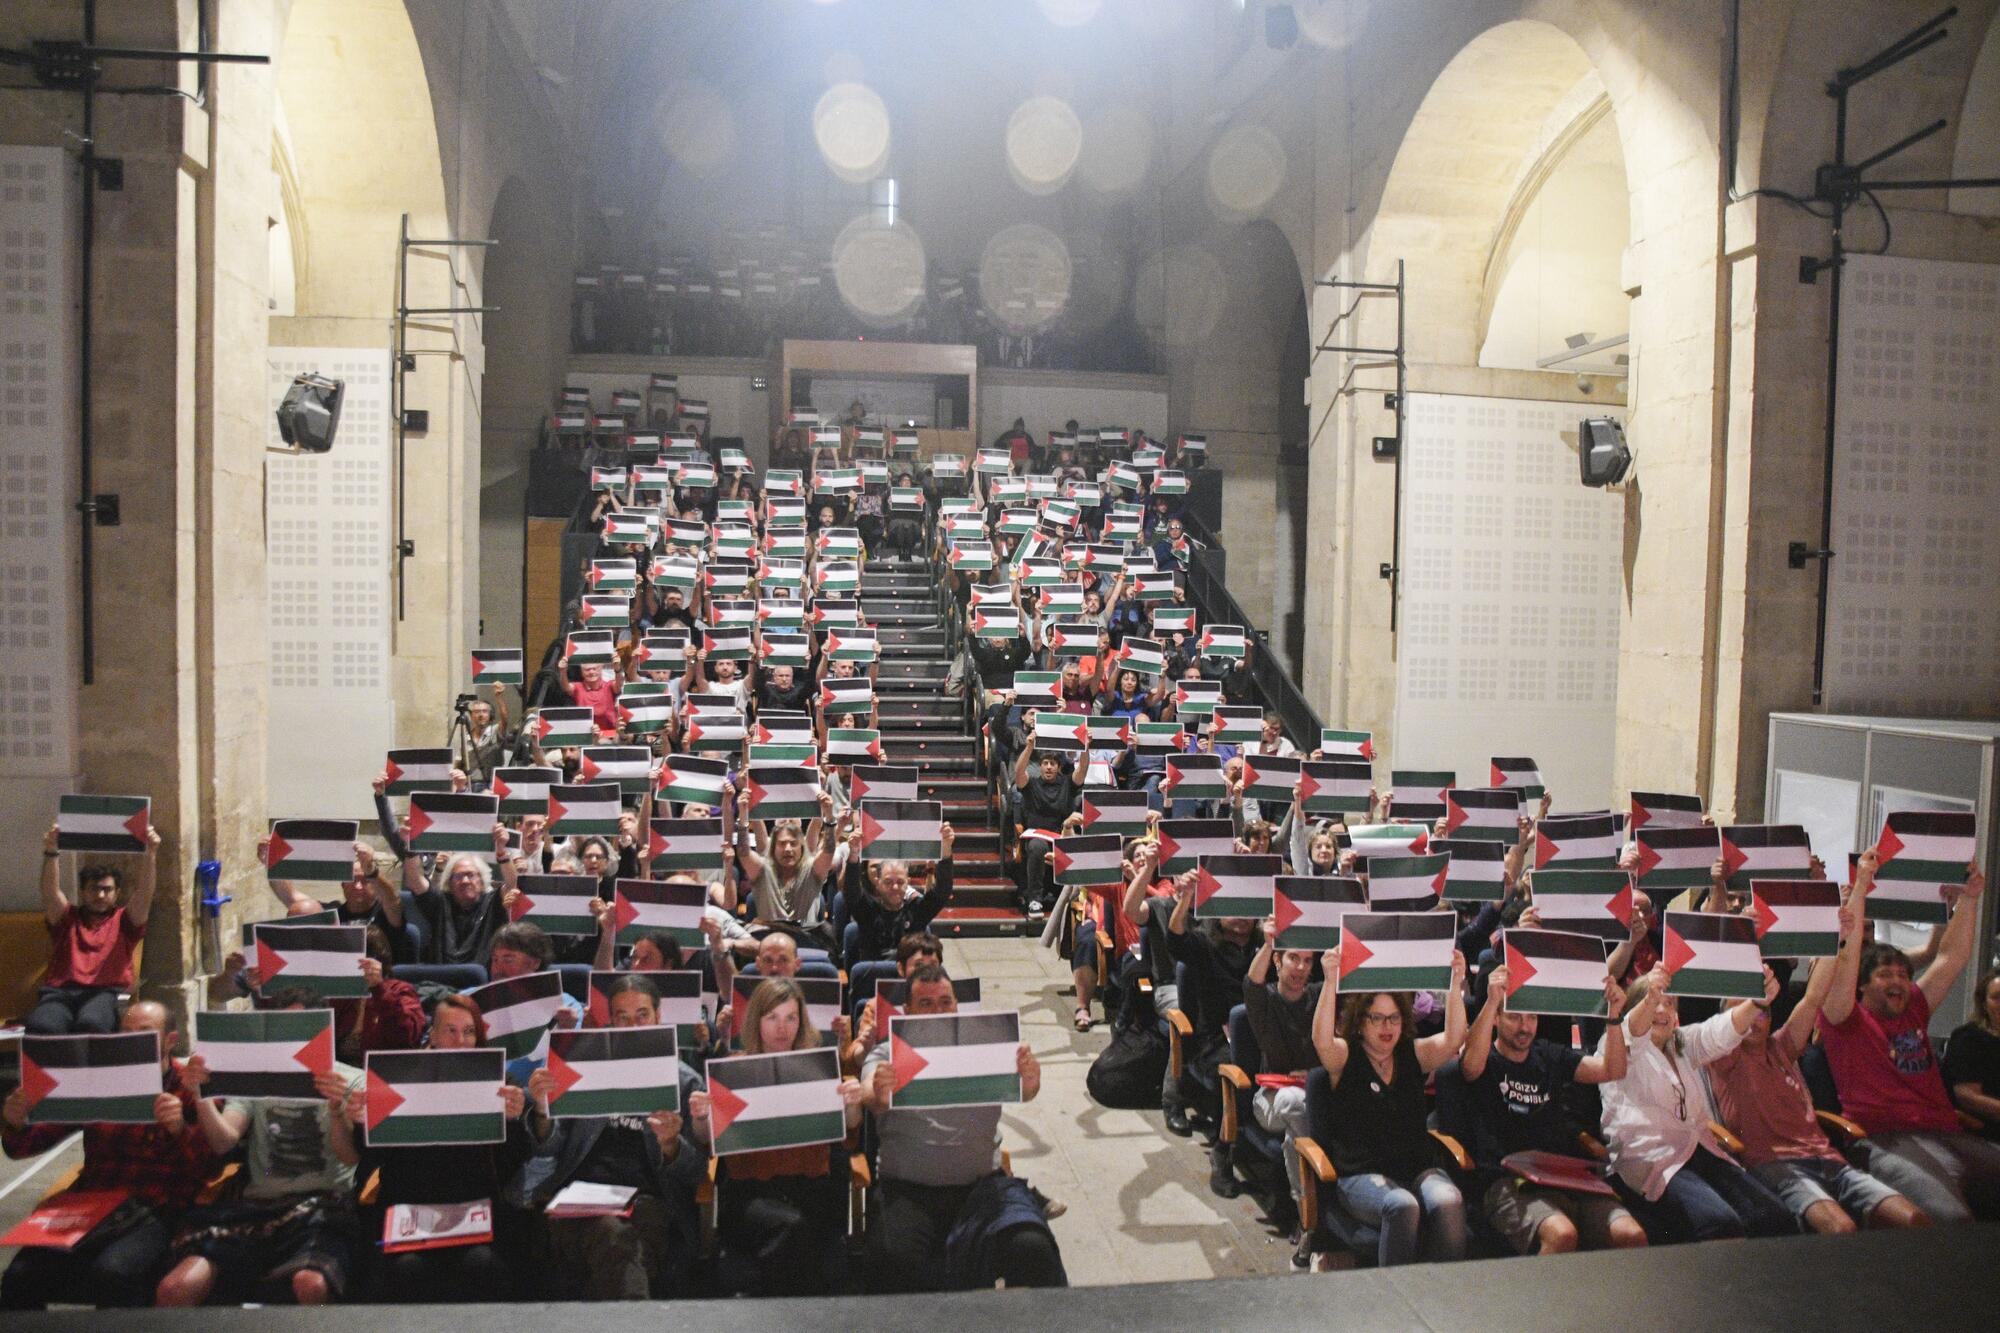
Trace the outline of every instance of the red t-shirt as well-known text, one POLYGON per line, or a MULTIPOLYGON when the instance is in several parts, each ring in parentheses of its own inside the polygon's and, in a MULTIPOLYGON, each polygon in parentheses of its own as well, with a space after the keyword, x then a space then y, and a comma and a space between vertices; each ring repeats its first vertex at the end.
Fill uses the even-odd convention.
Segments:
POLYGON ((594 727, 603 731, 616 731, 619 726, 616 710, 618 687, 616 683, 601 676, 599 685, 593 690, 581 681, 571 682, 569 688, 574 705, 591 707, 594 727))
POLYGON ((1822 1024, 1822 1039, 1841 1098, 1843 1113, 1872 1134, 1904 1131, 1956 1133, 1960 1129, 1928 1035, 1931 1007, 1920 987, 1914 985, 1902 1015, 1892 1020, 1879 1019, 1858 1003, 1841 1024, 1822 1024))
POLYGON ((52 940, 52 951, 44 984, 54 987, 96 987, 129 989, 134 981, 133 950, 144 937, 144 926, 134 923, 124 907, 118 907, 96 923, 87 922, 76 907, 71 904, 60 921, 48 927, 52 940))
MULTIPOLYGON (((1099 931, 1103 933, 1108 923, 1116 957, 1138 947, 1140 942, 1140 927, 1127 919, 1121 909, 1126 886, 1093 886, 1086 889, 1086 914, 1097 923, 1099 931)), ((1171 897, 1174 891, 1171 880, 1156 880, 1147 890, 1146 898, 1171 897)))

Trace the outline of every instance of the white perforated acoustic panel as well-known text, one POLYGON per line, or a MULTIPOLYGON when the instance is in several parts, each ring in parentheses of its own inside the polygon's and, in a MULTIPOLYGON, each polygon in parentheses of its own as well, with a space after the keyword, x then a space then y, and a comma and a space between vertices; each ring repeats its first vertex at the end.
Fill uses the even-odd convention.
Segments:
MULTIPOLYGON (((390 689, 392 489, 389 419, 389 354, 385 349, 269 348, 270 402, 274 411, 296 373, 311 370, 346 382, 342 413, 333 449, 321 455, 268 456, 266 508, 268 623, 270 653, 268 807, 272 817, 374 817, 370 786, 392 741, 394 715, 390 689)), ((273 417, 269 443, 282 446, 273 417)))
MULTIPOLYGON (((58 796, 80 786, 77 731, 80 678, 76 498, 77 404, 75 179, 61 149, 0 146, 0 848, 33 847, 52 818, 58 796)), ((0 910, 30 909, 37 903, 36 868, 18 855, 0 874, 0 910)))
POLYGON ((1487 786, 1491 756, 1534 756, 1560 810, 1601 808, 1611 799, 1616 695, 1623 497, 1580 485, 1573 439, 1583 408, 1573 404, 1416 393, 1410 400, 1404 467, 1396 718, 1389 768, 1453 769, 1465 785, 1487 786))
POLYGON ((2000 620, 1994 613, 2000 586, 2000 545, 1991 534, 1996 498, 2000 498, 2000 266, 1880 257, 1850 257, 1843 278, 1842 324, 1825 703, 1832 711, 1930 717, 1993 716, 2000 703, 2000 620))

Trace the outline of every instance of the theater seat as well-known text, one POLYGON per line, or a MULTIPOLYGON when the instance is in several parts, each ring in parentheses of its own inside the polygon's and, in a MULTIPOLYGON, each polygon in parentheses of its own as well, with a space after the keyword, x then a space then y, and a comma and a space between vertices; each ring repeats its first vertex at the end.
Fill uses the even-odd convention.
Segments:
MULTIPOLYGON (((1351 1252, 1361 1265, 1374 1265, 1378 1252, 1379 1228, 1356 1217, 1342 1205, 1334 1185, 1338 1176, 1320 1142, 1331 1141, 1333 1122, 1331 1078, 1322 1067, 1309 1072, 1306 1085, 1308 1121, 1313 1133, 1294 1142, 1301 1159, 1301 1221, 1318 1250, 1334 1244, 1351 1252)), ((1455 1137, 1431 1129, 1438 1153, 1437 1166, 1470 1170, 1471 1160, 1455 1137)))
POLYGON ((1250 1106, 1256 1090, 1255 1077, 1264 1071, 1262 1055, 1244 1005, 1232 1008, 1226 1028, 1230 1058, 1219 1070, 1222 1081, 1220 1140, 1231 1147, 1231 1162, 1247 1176, 1260 1177, 1267 1184, 1274 1175, 1279 1182, 1284 1181, 1283 1133, 1266 1130, 1257 1120, 1250 1106))

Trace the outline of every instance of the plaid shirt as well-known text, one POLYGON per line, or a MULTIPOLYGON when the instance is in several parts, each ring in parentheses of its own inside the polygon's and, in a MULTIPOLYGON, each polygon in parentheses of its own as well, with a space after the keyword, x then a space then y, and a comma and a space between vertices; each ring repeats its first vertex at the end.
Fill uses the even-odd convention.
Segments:
MULTIPOLYGON (((182 1209, 193 1203, 211 1172, 215 1157, 196 1123, 195 1098, 181 1085, 178 1062, 172 1062, 164 1090, 178 1094, 186 1121, 181 1132, 172 1135, 157 1124, 91 1124, 83 1128, 84 1165, 72 1188, 78 1190, 121 1190, 156 1209, 182 1209)), ((31 1157, 54 1148, 74 1131, 71 1125, 40 1125, 18 1130, 9 1127, 0 1133, 0 1147, 9 1158, 31 1157)))

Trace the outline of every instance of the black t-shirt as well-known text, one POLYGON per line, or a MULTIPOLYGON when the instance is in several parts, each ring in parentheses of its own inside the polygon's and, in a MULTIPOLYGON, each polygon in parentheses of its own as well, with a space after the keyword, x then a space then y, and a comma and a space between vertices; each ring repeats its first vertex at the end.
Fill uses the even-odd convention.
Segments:
POLYGON ((1566 1093, 1584 1056, 1580 1050, 1545 1040, 1534 1040, 1525 1059, 1517 1063, 1506 1058, 1495 1043, 1480 1078, 1470 1085, 1478 1134, 1469 1149, 1481 1167, 1497 1166, 1502 1157, 1520 1151, 1539 1151, 1572 1155, 1578 1150, 1573 1136, 1569 1134, 1563 1105, 1566 1093))
POLYGON ((1250 961, 1261 944, 1261 931, 1256 930, 1241 944, 1209 928, 1206 923, 1191 922, 1185 934, 1170 937, 1176 958, 1186 965, 1187 984, 1179 999, 1200 1037, 1222 1035, 1231 1009, 1242 1001, 1243 985, 1250 961))
POLYGON ((647 1140, 653 1137, 644 1117, 612 1116, 572 1179, 591 1183, 632 1187, 643 1193, 654 1193, 654 1179, 648 1167, 647 1140))
POLYGON ((1331 1097, 1332 1142, 1326 1146, 1339 1176, 1379 1173, 1406 1187, 1434 1162, 1427 1129, 1424 1090, 1425 1078, 1411 1040, 1406 1038, 1394 1049, 1393 1081, 1385 1084, 1357 1040, 1349 1043, 1349 1055, 1331 1097))
MULTIPOLYGON (((1079 790, 1070 772, 1064 771, 1054 783, 1048 782, 1037 776, 1030 776, 1021 791, 1021 806, 1025 828, 1059 831, 1065 819, 1077 809, 1079 790)), ((1066 769, 1069 763, 1069 756, 1061 756, 1066 769)), ((1039 766, 1040 758, 1032 758, 1030 764, 1039 766)))
POLYGON ((791 689, 781 689, 768 679, 760 681, 757 692, 756 704, 759 711, 773 710, 780 711, 807 711, 810 702, 817 692, 811 679, 803 679, 796 671, 791 689))
POLYGON ((1258 984, 1245 977, 1243 996, 1249 1022, 1258 1044, 1264 1072, 1282 1074, 1308 1070, 1319 1063, 1311 1038, 1311 1026, 1322 988, 1320 983, 1310 983, 1298 1001, 1286 1000, 1274 982, 1258 984))
POLYGON ((488 891, 469 908, 462 908, 445 887, 436 887, 420 895, 412 895, 411 903, 426 922, 425 962, 439 964, 484 964, 492 936, 509 921, 498 889, 488 891))
POLYGON ((1974 1083, 1983 1094, 2000 1097, 2000 1038, 1976 1024, 1968 1023, 1955 1030, 1950 1036, 1942 1066, 1943 1080, 1948 1090, 1960 1083, 1974 1083))

